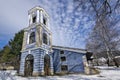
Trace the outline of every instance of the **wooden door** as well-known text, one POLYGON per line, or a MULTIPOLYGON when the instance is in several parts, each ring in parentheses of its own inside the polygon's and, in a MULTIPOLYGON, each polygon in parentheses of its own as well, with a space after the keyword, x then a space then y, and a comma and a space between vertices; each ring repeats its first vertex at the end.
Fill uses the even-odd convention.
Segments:
POLYGON ((25 60, 25 68, 24 72, 25 76, 32 76, 33 70, 33 62, 34 60, 32 55, 28 55, 25 60))
POLYGON ((49 55, 45 55, 44 60, 44 67, 45 75, 50 75, 50 56, 49 55))

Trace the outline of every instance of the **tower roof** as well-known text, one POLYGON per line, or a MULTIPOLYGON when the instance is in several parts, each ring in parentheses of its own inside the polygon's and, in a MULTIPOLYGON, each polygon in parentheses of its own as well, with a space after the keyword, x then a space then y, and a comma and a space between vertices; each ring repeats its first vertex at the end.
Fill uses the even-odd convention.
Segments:
POLYGON ((48 13, 41 7, 40 6, 36 6, 32 8, 28 11, 28 14, 30 14, 34 12, 35 11, 39 10, 43 12, 47 17, 49 17, 48 13))

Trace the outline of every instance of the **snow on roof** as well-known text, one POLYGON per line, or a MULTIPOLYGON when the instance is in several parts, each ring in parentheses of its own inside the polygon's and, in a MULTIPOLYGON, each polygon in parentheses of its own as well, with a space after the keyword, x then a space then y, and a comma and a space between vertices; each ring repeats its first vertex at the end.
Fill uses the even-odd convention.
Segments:
POLYGON ((86 53, 87 51, 85 49, 73 48, 68 47, 58 46, 53 45, 52 48, 57 49, 70 51, 81 53, 87 54, 86 53))

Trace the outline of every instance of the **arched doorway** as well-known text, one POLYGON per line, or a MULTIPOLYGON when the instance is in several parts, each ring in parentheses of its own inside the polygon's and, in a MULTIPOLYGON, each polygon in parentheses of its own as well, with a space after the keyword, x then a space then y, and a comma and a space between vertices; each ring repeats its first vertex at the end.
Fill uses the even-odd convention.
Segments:
POLYGON ((33 55, 29 54, 25 59, 25 63, 24 76, 32 76, 33 70, 33 65, 34 59, 33 55))
POLYGON ((45 75, 50 75, 50 57, 47 53, 44 58, 44 69, 45 75))

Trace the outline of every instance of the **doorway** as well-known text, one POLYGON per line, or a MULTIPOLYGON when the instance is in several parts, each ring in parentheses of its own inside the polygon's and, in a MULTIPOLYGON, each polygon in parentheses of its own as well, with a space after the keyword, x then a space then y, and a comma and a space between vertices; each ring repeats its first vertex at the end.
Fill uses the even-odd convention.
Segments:
POLYGON ((50 74, 50 57, 47 53, 44 58, 44 69, 45 75, 49 76, 50 74))
POLYGON ((32 76, 33 71, 33 67, 34 59, 33 55, 29 54, 25 59, 25 63, 24 76, 32 76))

